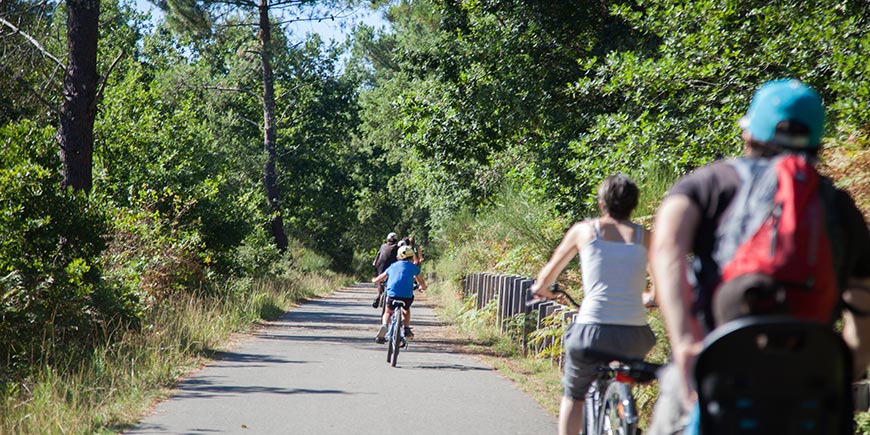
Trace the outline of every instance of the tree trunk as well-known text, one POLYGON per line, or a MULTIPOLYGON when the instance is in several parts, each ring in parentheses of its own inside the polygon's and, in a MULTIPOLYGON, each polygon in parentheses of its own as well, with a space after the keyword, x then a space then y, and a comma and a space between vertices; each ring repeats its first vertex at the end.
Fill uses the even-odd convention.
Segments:
POLYGON ((274 239, 278 249, 282 252, 286 251, 288 246, 288 240, 284 230, 279 189, 277 184, 276 163, 277 158, 276 143, 276 128, 274 124, 275 112, 274 79, 271 65, 272 53, 272 45, 268 0, 260 0, 259 9, 259 33, 261 44, 261 57, 263 80, 264 141, 264 148, 267 155, 267 161, 264 168, 264 180, 267 200, 272 212, 270 223, 274 239))
POLYGON ((63 177, 62 188, 71 187, 75 190, 89 192, 92 187, 92 158, 94 139, 94 124, 96 112, 95 101, 98 83, 97 64, 98 23, 100 0, 67 0, 68 54, 68 61, 63 83, 64 88, 58 139, 63 167, 63 177))

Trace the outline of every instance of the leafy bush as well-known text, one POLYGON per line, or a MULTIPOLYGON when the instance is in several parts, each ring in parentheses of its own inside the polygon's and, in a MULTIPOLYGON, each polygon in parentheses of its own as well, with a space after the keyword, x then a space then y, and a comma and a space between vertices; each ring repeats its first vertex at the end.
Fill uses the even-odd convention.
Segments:
POLYGON ((540 358, 549 359, 561 366, 564 356, 563 337, 569 325, 564 319, 562 311, 555 311, 543 320, 542 327, 532 332, 529 338, 529 346, 536 350, 535 357, 540 358))
POLYGON ((173 294, 203 287, 208 272, 206 267, 211 260, 204 248, 201 233, 197 225, 175 218, 180 214, 184 214, 188 203, 169 192, 140 191, 140 195, 132 200, 132 208, 115 208, 111 210, 111 228, 107 237, 109 244, 104 256, 107 277, 138 294, 144 303, 150 305, 173 294), (174 204, 169 210, 156 206, 159 201, 174 204), (174 196, 175 200, 166 200, 165 196, 174 196))
POLYGON ((480 207, 481 211, 475 214, 469 210, 458 214, 448 221, 436 242, 441 253, 436 269, 440 279, 458 281, 472 271, 484 271, 533 275, 544 263, 567 229, 569 224, 566 218, 558 216, 552 203, 543 200, 515 185, 508 185, 490 203, 480 207))
POLYGON ((3 235, 0 252, 0 359, 13 368, 26 361, 55 353, 55 346, 73 347, 89 342, 94 331, 118 320, 125 322, 135 320, 139 314, 137 296, 123 291, 103 280, 101 255, 106 245, 103 236, 107 231, 107 215, 95 200, 81 193, 60 190, 60 176, 53 128, 37 128, 33 123, 25 122, 0 128, 0 161, 4 162, 0 170, 0 231, 3 235))

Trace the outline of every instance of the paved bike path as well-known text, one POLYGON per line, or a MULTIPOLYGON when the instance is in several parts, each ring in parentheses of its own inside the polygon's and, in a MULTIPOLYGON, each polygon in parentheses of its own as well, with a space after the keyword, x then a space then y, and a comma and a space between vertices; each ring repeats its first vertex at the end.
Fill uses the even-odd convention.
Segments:
POLYGON ((506 434, 544 434, 556 432, 557 419, 477 357, 450 352, 450 343, 440 338, 427 338, 427 333, 443 326, 422 297, 412 308, 412 323, 416 337, 399 356, 398 367, 392 368, 386 363, 386 346, 373 342, 380 311, 370 307, 375 288, 367 283, 339 290, 326 298, 311 301, 293 309, 177 385, 170 398, 158 404, 151 415, 141 420, 128 434, 375 434, 383 435, 506 434))

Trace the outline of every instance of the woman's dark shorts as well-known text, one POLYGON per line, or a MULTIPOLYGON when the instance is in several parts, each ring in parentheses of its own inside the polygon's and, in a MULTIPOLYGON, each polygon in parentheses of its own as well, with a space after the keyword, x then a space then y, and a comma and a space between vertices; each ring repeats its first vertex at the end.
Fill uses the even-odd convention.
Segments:
POLYGON ((586 392, 597 373, 597 367, 608 362, 584 357, 584 350, 590 349, 623 356, 635 359, 642 359, 655 345, 656 337, 648 325, 639 326, 596 324, 575 324, 570 326, 564 337, 565 353, 565 368, 562 380, 563 388, 563 395, 577 401, 584 400, 586 392))

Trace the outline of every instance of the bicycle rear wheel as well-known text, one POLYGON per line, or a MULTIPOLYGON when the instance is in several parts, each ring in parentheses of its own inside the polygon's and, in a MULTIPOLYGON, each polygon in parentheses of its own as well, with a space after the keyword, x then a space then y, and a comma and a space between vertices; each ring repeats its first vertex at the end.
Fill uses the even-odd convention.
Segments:
POLYGON ((584 433, 587 434, 598 435, 598 430, 597 426, 600 422, 598 416, 600 412, 601 395, 602 393, 599 388, 601 384, 600 380, 596 379, 591 384, 586 394, 584 404, 584 433))
POLYGON ((634 399, 631 393, 631 387, 627 384, 615 381, 608 384, 603 399, 603 408, 598 426, 600 429, 600 434, 612 435, 635 435, 637 432, 637 426, 638 420, 636 412, 634 399))
POLYGON ((398 356, 400 351, 402 338, 401 328, 403 327, 402 316, 402 307, 396 307, 394 312, 393 319, 394 321, 392 339, 389 346, 392 347, 392 359, 391 363, 392 367, 396 367, 398 356))
POLYGON ((392 322, 388 328, 386 337, 387 341, 387 361, 389 364, 392 360, 393 348, 393 344, 395 332, 394 324, 392 322))

